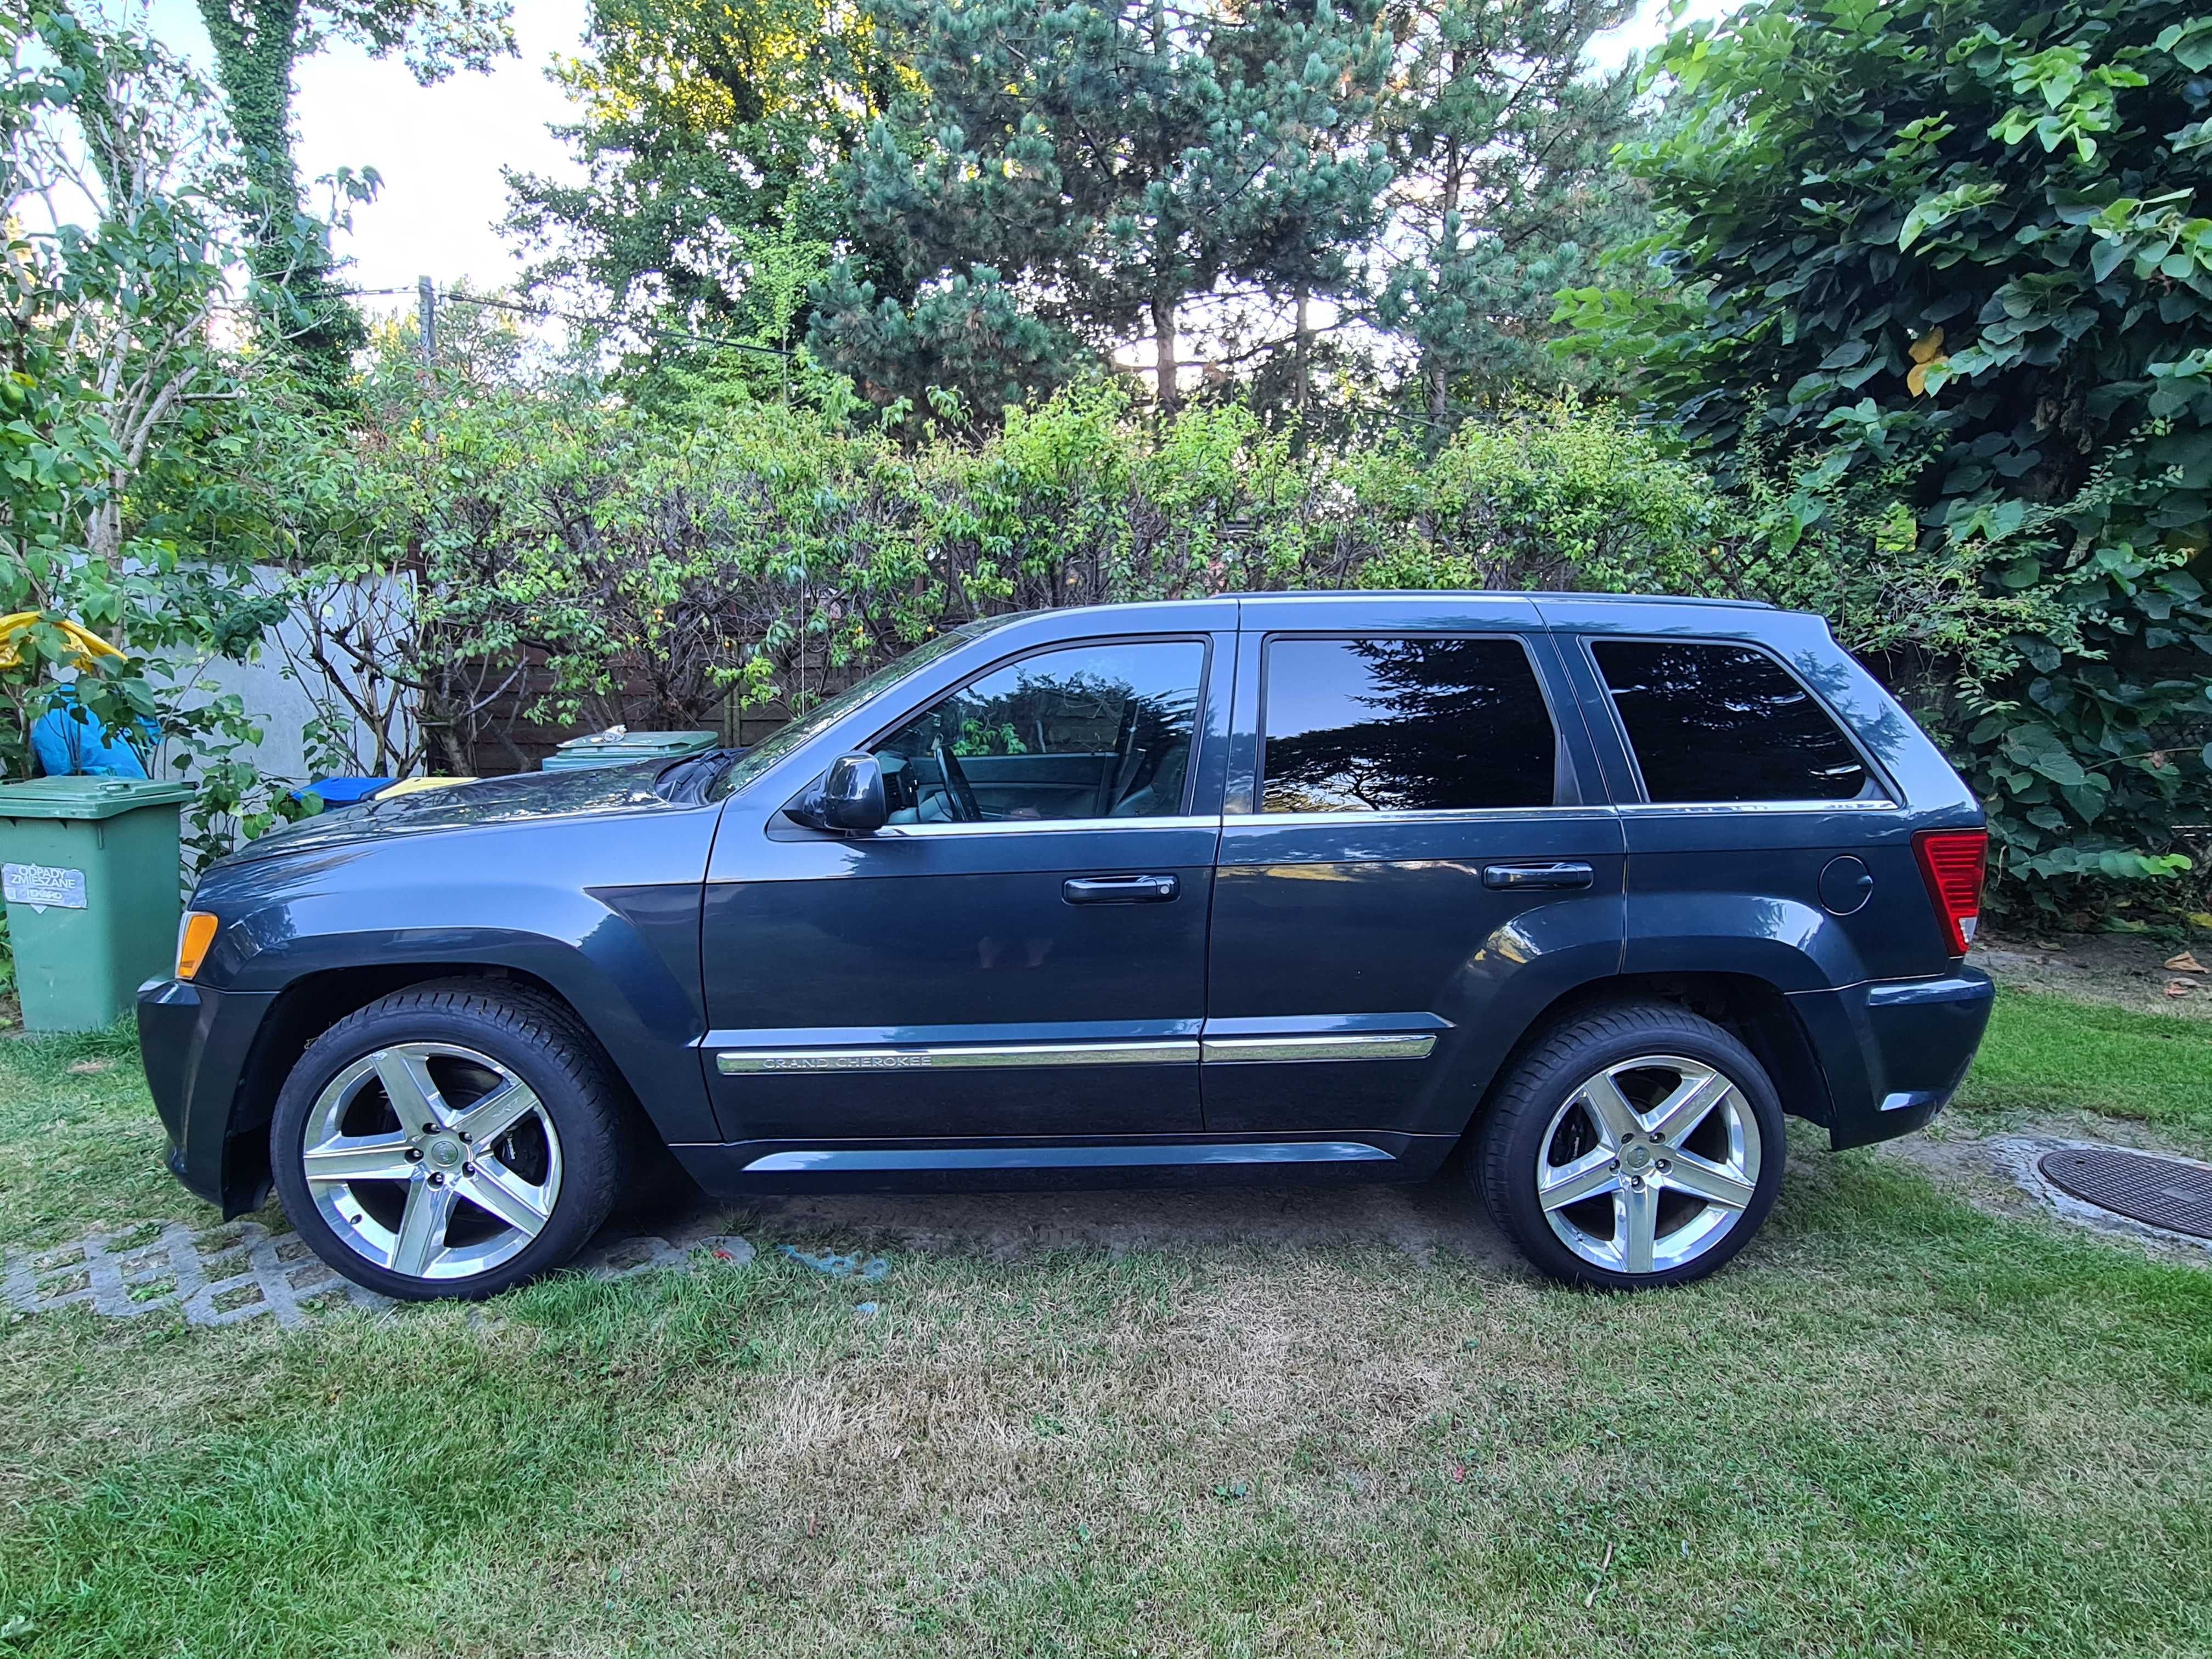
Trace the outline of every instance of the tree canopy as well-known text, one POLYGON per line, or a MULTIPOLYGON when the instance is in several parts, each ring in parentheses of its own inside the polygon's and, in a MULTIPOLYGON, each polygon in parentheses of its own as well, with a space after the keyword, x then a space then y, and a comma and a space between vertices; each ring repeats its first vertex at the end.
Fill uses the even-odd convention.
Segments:
POLYGON ((1942 684, 1921 688, 1960 706, 1960 751, 1984 793, 2006 805, 1999 824, 2014 870, 2045 877, 2165 869, 2177 812, 2207 800, 2212 611, 2203 586, 2212 465, 2212 220, 2202 216, 2212 164, 2212 22, 2176 0, 1768 1, 1675 36, 1658 61, 1680 89, 1677 129, 1627 152, 1663 220, 1634 261, 1652 280, 1571 295, 1567 312, 1726 478, 1797 477, 1792 533, 1814 529, 1850 491, 1896 501, 1906 516, 1886 577, 1964 597, 1906 618, 1882 641, 1905 679, 1915 660, 1945 664, 1942 684))
POLYGON ((333 38, 361 45, 376 57, 401 54, 419 81, 429 85, 460 66, 483 71, 499 54, 512 52, 511 0, 197 0, 215 54, 216 72, 255 196, 251 210, 260 228, 250 251, 256 274, 283 302, 276 324, 282 336, 329 378, 343 379, 348 355, 364 339, 356 313, 337 292, 325 238, 301 234, 316 222, 307 212, 298 171, 292 122, 293 76, 297 63, 333 38))

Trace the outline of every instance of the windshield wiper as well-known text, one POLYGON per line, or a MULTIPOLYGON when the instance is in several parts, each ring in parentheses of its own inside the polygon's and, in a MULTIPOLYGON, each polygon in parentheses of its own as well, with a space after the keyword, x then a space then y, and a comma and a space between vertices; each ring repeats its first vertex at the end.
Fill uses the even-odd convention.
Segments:
POLYGON ((705 801, 732 766, 747 751, 743 748, 725 748, 708 750, 678 760, 655 775, 654 792, 673 803, 696 804, 705 801))

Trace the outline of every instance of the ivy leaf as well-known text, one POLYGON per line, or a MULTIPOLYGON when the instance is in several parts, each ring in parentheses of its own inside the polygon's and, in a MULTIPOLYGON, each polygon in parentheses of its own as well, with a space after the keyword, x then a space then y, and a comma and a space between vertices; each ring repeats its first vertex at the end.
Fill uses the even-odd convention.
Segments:
POLYGON ((2186 68, 2199 74, 2212 65, 2212 18, 2197 18, 2164 29, 2155 40, 2156 49, 2172 55, 2186 68))

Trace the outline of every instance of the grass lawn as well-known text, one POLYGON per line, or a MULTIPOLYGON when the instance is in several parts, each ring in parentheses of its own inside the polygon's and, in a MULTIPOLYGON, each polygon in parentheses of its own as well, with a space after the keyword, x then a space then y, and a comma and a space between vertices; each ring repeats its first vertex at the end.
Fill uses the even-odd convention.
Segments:
MULTIPOLYGON (((2088 1237, 1987 1217, 1875 1154, 1828 1155, 1807 1134, 1766 1237, 1717 1281, 1667 1295, 1607 1298, 1560 1291, 1471 1255, 1312 1246, 895 1255, 891 1276, 861 1291, 781 1260, 607 1284, 562 1279, 469 1311, 339 1312, 297 1331, 46 1315, 8 1323, 0 1368, 0 1655, 1085 1654, 2185 1655, 2212 1651, 2212 1276, 2088 1237)), ((102 1221, 205 1215, 159 1173, 153 1121, 126 1046, 104 1038, 0 1048, 0 1240, 51 1242, 102 1221)), ((2008 995, 1968 1099, 1975 1113, 2085 1105, 2192 1127, 2204 1036, 2166 1021, 2008 995)))
POLYGON ((2144 1015, 2101 1004, 2076 1003, 2056 996, 2011 992, 2000 995, 1988 1037, 1958 1103, 1978 1111, 2083 1109, 2160 1127, 2180 1140, 2212 1140, 2212 1021, 2173 1016, 2144 1015))

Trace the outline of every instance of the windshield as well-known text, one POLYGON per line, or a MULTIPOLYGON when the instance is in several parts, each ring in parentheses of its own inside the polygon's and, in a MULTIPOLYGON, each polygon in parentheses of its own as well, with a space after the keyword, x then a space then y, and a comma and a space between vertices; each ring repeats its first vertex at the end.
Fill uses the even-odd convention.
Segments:
POLYGON ((726 799, 791 752, 862 704, 948 651, 1010 617, 968 623, 939 635, 908 652, 839 695, 800 715, 745 752, 720 779, 709 799, 726 799))

